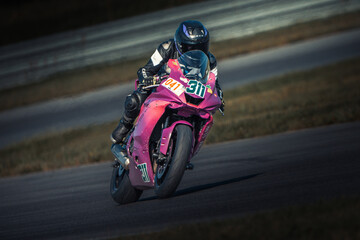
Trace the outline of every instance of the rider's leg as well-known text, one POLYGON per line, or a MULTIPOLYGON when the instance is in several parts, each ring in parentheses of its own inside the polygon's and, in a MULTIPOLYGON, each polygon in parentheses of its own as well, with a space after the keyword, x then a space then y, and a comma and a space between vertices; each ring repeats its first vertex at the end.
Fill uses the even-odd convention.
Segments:
POLYGON ((125 138, 132 127, 134 122, 138 115, 140 111, 142 105, 148 96, 149 94, 145 92, 137 90, 132 93, 133 94, 128 95, 125 101, 125 109, 124 114, 120 121, 118 125, 113 132, 110 137, 113 143, 124 143, 125 138))

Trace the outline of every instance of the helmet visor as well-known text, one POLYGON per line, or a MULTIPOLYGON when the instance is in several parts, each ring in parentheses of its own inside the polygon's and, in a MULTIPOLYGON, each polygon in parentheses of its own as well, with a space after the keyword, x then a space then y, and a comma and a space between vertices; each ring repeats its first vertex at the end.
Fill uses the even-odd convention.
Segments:
POLYGON ((190 44, 183 43, 181 46, 182 53, 185 53, 189 51, 196 50, 200 50, 207 54, 209 49, 209 45, 208 42, 202 42, 204 43, 190 44))

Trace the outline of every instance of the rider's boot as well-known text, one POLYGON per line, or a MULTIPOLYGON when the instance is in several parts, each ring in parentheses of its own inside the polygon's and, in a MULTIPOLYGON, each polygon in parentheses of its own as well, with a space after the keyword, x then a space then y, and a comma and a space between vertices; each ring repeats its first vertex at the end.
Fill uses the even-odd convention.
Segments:
POLYGON ((115 161, 113 164, 113 168, 118 168, 121 164, 125 169, 127 164, 129 164, 127 156, 126 144, 125 139, 126 137, 133 125, 131 121, 129 121, 125 116, 120 119, 118 126, 115 129, 110 136, 111 141, 114 143, 111 148, 111 150, 115 156, 115 161))
POLYGON ((118 125, 115 129, 110 136, 111 141, 115 144, 119 144, 121 145, 125 144, 125 138, 131 129, 133 125, 132 121, 125 116, 121 118, 118 125))

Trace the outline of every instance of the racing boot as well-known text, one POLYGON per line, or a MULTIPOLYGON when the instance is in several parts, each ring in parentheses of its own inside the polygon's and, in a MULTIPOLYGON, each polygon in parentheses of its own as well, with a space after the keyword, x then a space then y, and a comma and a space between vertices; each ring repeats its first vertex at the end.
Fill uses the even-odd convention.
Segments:
POLYGON ((126 118, 125 116, 121 118, 118 125, 115 129, 110 136, 111 141, 115 144, 119 144, 121 145, 125 144, 125 138, 131 129, 133 125, 131 120, 126 118))

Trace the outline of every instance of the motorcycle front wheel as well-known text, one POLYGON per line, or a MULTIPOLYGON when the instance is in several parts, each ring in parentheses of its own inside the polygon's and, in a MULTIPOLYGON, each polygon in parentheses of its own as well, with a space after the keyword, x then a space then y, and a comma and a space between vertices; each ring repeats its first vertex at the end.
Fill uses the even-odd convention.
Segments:
POLYGON ((129 171, 124 169, 121 165, 117 167, 114 167, 112 174, 110 185, 110 192, 112 197, 114 201, 120 204, 125 204, 137 201, 140 197, 143 191, 137 189, 132 186, 128 175, 129 171))
POLYGON ((187 125, 177 125, 174 131, 170 140, 167 157, 165 161, 157 166, 155 177, 155 191, 156 195, 160 198, 165 198, 170 197, 174 193, 178 186, 182 178, 185 171, 187 162, 192 150, 192 144, 193 136, 191 127, 187 125))

